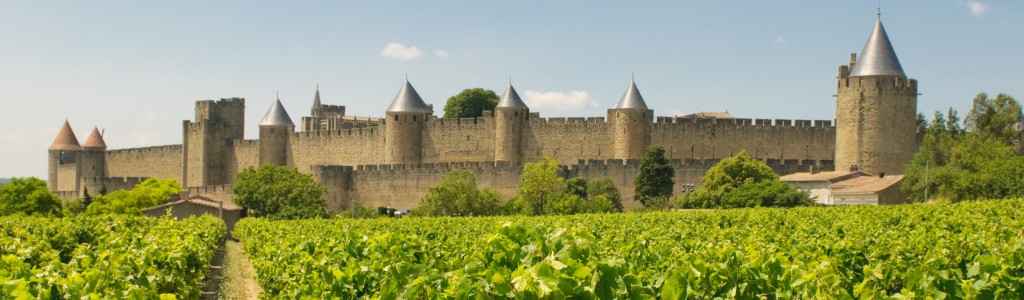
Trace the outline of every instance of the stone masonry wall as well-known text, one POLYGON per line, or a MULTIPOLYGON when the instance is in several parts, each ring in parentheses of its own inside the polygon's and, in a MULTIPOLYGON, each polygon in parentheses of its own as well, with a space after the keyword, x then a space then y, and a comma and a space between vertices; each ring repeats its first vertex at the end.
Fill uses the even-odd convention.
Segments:
MULTIPOLYGON (((110 150, 106 151, 107 177, 137 177, 170 178, 177 180, 182 185, 181 171, 182 169, 182 145, 168 145, 151 147, 110 150)), ((115 190, 108 187, 109 192, 115 190)))

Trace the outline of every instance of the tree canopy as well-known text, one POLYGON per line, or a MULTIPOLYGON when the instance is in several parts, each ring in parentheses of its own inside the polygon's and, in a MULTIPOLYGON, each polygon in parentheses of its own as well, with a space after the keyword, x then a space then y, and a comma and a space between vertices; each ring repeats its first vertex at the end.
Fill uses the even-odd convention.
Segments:
POLYGON ((674 171, 665 156, 665 152, 664 148, 658 145, 653 145, 648 148, 640 159, 638 173, 634 179, 634 196, 636 200, 648 207, 655 203, 664 203, 672 195, 674 171))
POLYGON ((492 189, 478 190, 475 173, 467 170, 453 169, 446 174, 441 182, 429 189, 422 200, 417 212, 419 214, 434 216, 476 216, 495 215, 501 213, 501 196, 492 189))
POLYGON ((113 213, 116 214, 139 214, 145 208, 163 204, 168 202, 172 196, 181 193, 182 189, 175 179, 165 179, 149 178, 135 186, 132 190, 121 190, 105 195, 95 195, 86 209, 85 213, 88 215, 93 215, 113 213))
POLYGON ((517 192, 516 200, 519 212, 529 215, 540 215, 545 213, 544 206, 551 204, 549 203, 544 203, 558 200, 557 198, 563 196, 565 189, 564 179, 559 174, 559 167, 555 159, 548 157, 544 157, 536 163, 526 163, 520 177, 520 182, 517 192))
POLYGON ((327 188, 314 180, 311 175, 298 172, 297 169, 282 166, 262 165, 257 168, 251 167, 244 169, 237 174, 233 189, 236 203, 245 208, 250 216, 280 219, 288 219, 311 218, 326 216, 326 205, 322 197, 327 188))
POLYGON ((945 115, 935 111, 933 119, 927 123, 921 146, 904 171, 905 176, 900 188, 914 201, 925 201, 939 199, 955 202, 983 198, 1007 198, 1024 196, 1024 160, 1021 156, 1020 139, 1021 132, 1017 126, 1021 120, 1021 106, 1011 97, 1002 93, 992 100, 984 92, 974 97, 971 111, 963 122, 965 127, 961 127, 956 111, 950 108, 945 115))
POLYGON ((458 94, 447 99, 444 109, 444 118, 470 118, 481 117, 484 110, 494 110, 499 101, 499 97, 494 91, 481 88, 472 88, 464 90, 458 94))
POLYGON ((62 208, 60 199, 48 189, 46 182, 34 177, 28 177, 26 178, 11 178, 9 182, 0 187, 0 216, 21 213, 28 215, 62 216, 62 208))
POLYGON ((787 207, 802 205, 809 205, 814 203, 807 193, 799 191, 785 183, 780 181, 777 174, 763 162, 752 157, 744 150, 732 157, 726 158, 708 170, 703 178, 701 187, 695 190, 688 200, 682 205, 688 208, 730 208, 764 206, 787 207))

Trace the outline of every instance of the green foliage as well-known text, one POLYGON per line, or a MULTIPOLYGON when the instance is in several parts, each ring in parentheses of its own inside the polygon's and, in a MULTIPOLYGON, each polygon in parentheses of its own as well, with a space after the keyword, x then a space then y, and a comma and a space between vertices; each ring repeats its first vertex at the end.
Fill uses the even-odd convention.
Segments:
POLYGON ((335 214, 334 216, 338 218, 346 218, 361 219, 376 218, 381 217, 377 210, 369 207, 364 206, 360 204, 358 200, 353 199, 352 206, 346 209, 335 214))
POLYGON ((233 187, 235 203, 247 209, 249 216, 283 219, 317 218, 327 216, 326 205, 322 197, 327 188, 314 180, 311 175, 298 172, 297 169, 282 166, 262 165, 257 168, 251 167, 244 169, 237 174, 235 183, 233 187))
POLYGON ((476 216, 495 215, 501 213, 501 197, 497 192, 491 189, 479 190, 477 186, 475 172, 459 169, 453 169, 446 174, 441 182, 429 189, 417 209, 418 214, 430 216, 476 216))
POLYGON ((494 91, 481 88, 473 88, 464 90, 458 94, 448 99, 444 108, 444 118, 470 118, 481 117, 484 110, 489 110, 493 111, 500 99, 494 91))
POLYGON ((555 159, 548 157, 543 157, 540 161, 533 163, 527 163, 524 168, 520 177, 520 182, 516 198, 511 201, 517 202, 511 206, 521 209, 518 213, 529 215, 538 215, 545 214, 544 208, 551 204, 545 203, 553 201, 558 202, 563 200, 562 195, 565 191, 564 179, 559 174, 559 167, 555 159))
POLYGON ((162 179, 150 178, 135 186, 132 190, 121 190, 105 195, 98 195, 94 197, 92 202, 86 209, 86 214, 90 215, 109 214, 140 214, 142 209, 167 203, 173 195, 177 195, 181 193, 182 189, 175 179, 162 179))
POLYGON ((588 195, 588 182, 586 178, 582 177, 574 177, 565 181, 566 187, 566 193, 572 194, 582 199, 586 199, 588 195))
POLYGON ((610 177, 605 176, 592 180, 588 183, 587 192, 589 199, 598 203, 610 202, 612 210, 606 210, 604 204, 594 204, 594 208, 602 208, 597 210, 587 210, 594 212, 620 212, 624 211, 621 194, 610 177))
MULTIPOLYGON (((751 204, 763 203, 756 199, 739 200, 740 195, 729 196, 733 191, 747 185, 753 185, 765 182, 779 182, 779 177, 763 162, 754 158, 743 150, 732 157, 726 158, 708 170, 702 180, 702 185, 694 191, 687 202, 682 205, 688 208, 713 208, 742 207, 746 206, 736 206, 739 202, 751 204), (734 203, 723 203, 727 199, 734 203)), ((775 199, 783 195, 760 195, 775 199)), ((747 189, 743 189, 742 193, 749 196, 751 191, 747 189)))
POLYGON ((206 216, 178 221, 168 218, 159 219, 139 216, 105 215, 96 217, 50 218, 18 216, 0 217, 0 299, 162 299, 178 297, 186 299, 199 299, 201 282, 207 272, 215 250, 222 241, 226 228, 223 222, 211 216, 206 216))
POLYGON ((634 185, 635 199, 646 206, 650 206, 653 198, 661 197, 666 199, 672 195, 674 171, 665 156, 665 152, 664 148, 658 145, 653 145, 646 150, 639 163, 639 168, 638 173, 634 179, 634 185))
POLYGON ((988 97, 987 93, 979 93, 973 100, 973 105, 971 110, 966 117, 964 121, 967 130, 977 134, 980 139, 994 139, 1008 145, 1013 145, 1019 141, 1020 135, 1017 125, 1021 122, 1023 117, 1020 104, 1012 97, 1005 94, 1000 93, 993 99, 988 97))
POLYGON ((1021 120, 1021 107, 1011 96, 1000 94, 994 99, 990 99, 984 92, 974 98, 972 110, 964 120, 966 130, 961 128, 955 111, 950 108, 945 117, 937 111, 926 127, 922 145, 906 169, 901 188, 914 201, 942 199, 954 202, 983 198, 1014 198, 1024 196, 1024 173, 1018 171, 1024 168, 1024 159, 1020 158, 1020 132, 1016 127, 1021 120))
POLYGON ((0 216, 15 214, 58 216, 62 215, 62 208, 60 199, 49 190, 45 181, 33 177, 25 178, 12 178, 9 183, 0 186, 0 216))
POLYGON ((785 207, 806 206, 816 204, 806 191, 800 191, 783 182, 776 180, 767 180, 756 183, 741 185, 723 196, 721 203, 722 208, 763 207, 785 207))
POLYGON ((333 219, 282 222, 248 218, 238 223, 235 236, 241 239, 267 298, 304 299, 683 299, 1023 299, 1024 239, 1022 235, 1024 199, 941 205, 806 207, 790 209, 750 209, 544 217, 418 218, 400 221, 333 219))

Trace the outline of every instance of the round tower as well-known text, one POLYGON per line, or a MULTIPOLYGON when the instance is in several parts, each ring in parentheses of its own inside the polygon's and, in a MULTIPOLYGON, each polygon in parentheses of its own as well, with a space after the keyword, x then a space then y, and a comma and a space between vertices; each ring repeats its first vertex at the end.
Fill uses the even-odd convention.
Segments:
POLYGON ((653 110, 648 109, 634 81, 631 80, 630 85, 616 106, 608 111, 609 126, 612 131, 611 137, 613 141, 614 159, 640 159, 650 144, 650 137, 653 120, 653 110))
POLYGON ((79 159, 81 171, 80 172, 82 178, 107 177, 105 155, 107 147, 101 133, 95 126, 90 135, 82 146, 79 159))
POLYGON ((288 166, 287 156, 289 139, 294 130, 294 124, 282 104, 279 98, 271 106, 264 117, 259 124, 259 165, 268 164, 278 166, 288 166))
POLYGON ((81 151, 81 147, 68 121, 66 119, 56 138, 48 151, 48 188, 52 191, 62 191, 77 190, 78 181, 77 154, 81 151), (67 179, 62 181, 61 178, 67 179))
POLYGON ((529 112, 528 108, 517 93, 510 82, 507 88, 501 98, 494 111, 494 116, 496 128, 495 153, 495 161, 508 161, 515 165, 522 163, 522 137, 529 112))
POLYGON ((910 162, 917 149, 916 126, 917 81, 906 77, 879 17, 858 59, 854 53, 849 66, 840 66, 839 71, 836 100, 836 171, 857 170, 872 174, 902 174, 906 164, 910 162))
POLYGON ((422 135, 426 120, 433 111, 424 102, 407 79, 404 84, 387 110, 384 125, 385 140, 384 159, 385 163, 419 164, 422 159, 422 135))

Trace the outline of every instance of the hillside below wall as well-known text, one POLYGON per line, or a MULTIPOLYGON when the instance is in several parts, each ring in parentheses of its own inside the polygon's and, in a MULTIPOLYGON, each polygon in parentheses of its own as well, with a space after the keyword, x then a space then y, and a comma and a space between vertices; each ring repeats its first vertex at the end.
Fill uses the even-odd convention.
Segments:
POLYGON ((182 183, 182 145, 168 145, 151 147, 110 150, 106 152, 107 174, 110 177, 140 177, 163 178, 172 178, 182 183))

